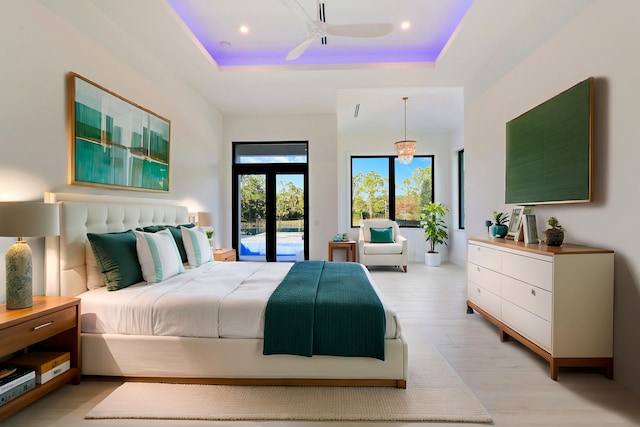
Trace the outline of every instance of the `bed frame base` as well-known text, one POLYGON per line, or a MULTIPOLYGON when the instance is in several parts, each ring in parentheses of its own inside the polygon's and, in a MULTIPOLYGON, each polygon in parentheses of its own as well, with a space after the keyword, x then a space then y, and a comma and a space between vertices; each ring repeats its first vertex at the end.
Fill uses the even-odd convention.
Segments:
POLYGON ((111 377, 84 375, 83 378, 88 378, 94 380, 137 382, 188 384, 226 385, 237 386, 310 386, 353 387, 357 386, 370 387, 393 387, 406 390, 407 384, 406 380, 359 379, 320 379, 298 378, 275 378, 271 379, 253 378, 178 378, 156 377, 111 377))

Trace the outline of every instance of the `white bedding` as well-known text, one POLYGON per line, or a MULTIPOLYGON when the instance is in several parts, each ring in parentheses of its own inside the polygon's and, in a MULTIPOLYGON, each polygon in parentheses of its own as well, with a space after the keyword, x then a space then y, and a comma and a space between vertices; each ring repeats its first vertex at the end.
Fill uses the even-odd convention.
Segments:
MULTIPOLYGON (((216 338, 263 338, 265 307, 270 296, 293 264, 289 263, 223 262, 211 262, 173 277, 163 282, 149 285, 141 283, 116 291, 109 291, 104 287, 81 293, 82 333, 205 337, 216 338)), ((371 280, 368 271, 364 269, 385 308, 386 320, 386 338, 396 338, 401 334, 397 327, 395 314, 371 280)))

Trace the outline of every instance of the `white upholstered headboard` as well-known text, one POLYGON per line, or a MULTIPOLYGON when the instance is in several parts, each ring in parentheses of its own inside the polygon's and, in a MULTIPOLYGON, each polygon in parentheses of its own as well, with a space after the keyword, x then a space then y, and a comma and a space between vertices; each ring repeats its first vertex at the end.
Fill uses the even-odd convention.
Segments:
POLYGON ((87 233, 97 233, 118 232, 153 225, 175 225, 188 223, 188 209, 173 202, 160 199, 144 199, 140 198, 90 195, 75 193, 45 193, 44 202, 60 204, 60 236, 45 238, 45 295, 74 296, 86 291, 85 243, 87 233))

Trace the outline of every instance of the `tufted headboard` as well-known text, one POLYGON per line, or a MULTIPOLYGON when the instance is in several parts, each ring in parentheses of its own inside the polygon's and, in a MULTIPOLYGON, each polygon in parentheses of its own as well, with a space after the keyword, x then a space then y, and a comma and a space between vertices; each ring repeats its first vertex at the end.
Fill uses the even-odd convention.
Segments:
POLYGON ((60 236, 45 238, 45 295, 74 296, 87 290, 87 279, 85 263, 85 247, 88 233, 96 233, 119 232, 152 225, 177 225, 189 222, 188 207, 178 205, 174 202, 161 199, 145 199, 139 198, 90 195, 74 193, 45 193, 44 201, 48 203, 60 203, 60 236))

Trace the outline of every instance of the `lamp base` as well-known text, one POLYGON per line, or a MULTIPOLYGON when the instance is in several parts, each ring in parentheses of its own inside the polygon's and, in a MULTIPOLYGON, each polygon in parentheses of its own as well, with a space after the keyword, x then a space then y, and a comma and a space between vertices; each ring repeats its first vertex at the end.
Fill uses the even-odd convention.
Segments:
POLYGON ((32 251, 26 242, 20 239, 8 249, 6 253, 6 309, 17 309, 31 307, 33 304, 32 281, 32 251))

